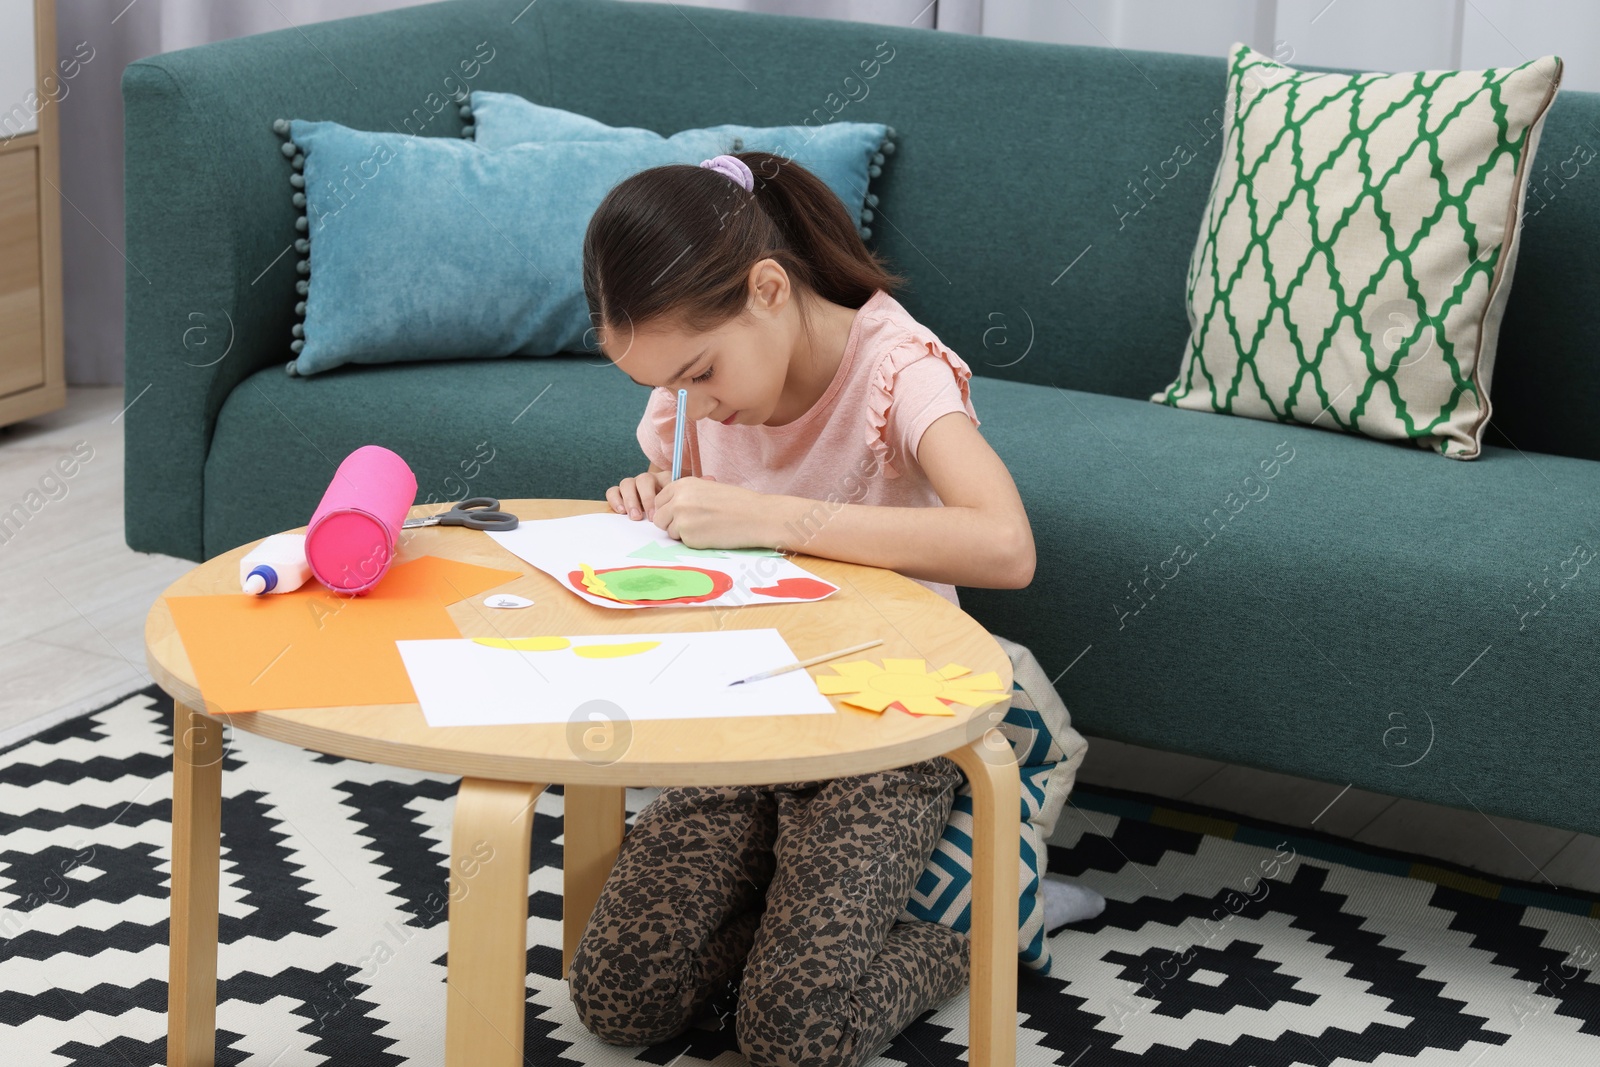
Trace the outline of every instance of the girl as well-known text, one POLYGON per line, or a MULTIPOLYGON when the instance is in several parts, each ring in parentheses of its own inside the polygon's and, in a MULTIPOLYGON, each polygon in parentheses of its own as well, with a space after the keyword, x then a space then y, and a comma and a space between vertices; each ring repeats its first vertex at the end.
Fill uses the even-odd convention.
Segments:
MULTIPOLYGON (((611 507, 697 548, 770 547, 896 570, 958 604, 954 585, 1017 589, 1031 582, 1036 555, 1028 518, 1007 469, 977 430, 966 364, 890 295, 901 282, 867 249, 841 201, 819 178, 791 160, 761 151, 636 173, 609 192, 587 227, 583 261, 585 291, 605 356, 652 393, 637 433, 650 469, 606 491, 611 507), (670 480, 677 392, 687 388, 686 477, 670 480)), ((668 788, 636 816, 571 964, 569 990, 583 1024, 610 1044, 653 1044, 681 1033, 709 1008, 724 1013, 737 995, 736 1037, 750 1065, 854 1066, 878 1054, 907 1024, 967 986, 969 939, 941 924, 896 921, 949 818, 961 771, 942 756, 900 769, 839 779, 758 786, 668 788)))

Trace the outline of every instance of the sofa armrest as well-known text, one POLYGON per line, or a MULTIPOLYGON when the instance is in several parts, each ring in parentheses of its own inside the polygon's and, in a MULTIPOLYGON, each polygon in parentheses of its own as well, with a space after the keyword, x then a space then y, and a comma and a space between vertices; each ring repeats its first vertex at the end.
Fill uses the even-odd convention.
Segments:
MULTIPOLYGON (((122 74, 125 146, 126 542, 135 549, 202 561, 203 473, 217 415, 231 391, 256 370, 289 362, 298 275, 290 168, 271 123, 278 118, 330 119, 350 126, 425 136, 460 136, 457 100, 472 88, 493 88, 545 102, 549 92, 540 17, 517 17, 522 3, 437 3, 297 27, 165 53, 131 63, 122 74)), ((285 415, 275 431, 289 437, 301 433, 285 415)))

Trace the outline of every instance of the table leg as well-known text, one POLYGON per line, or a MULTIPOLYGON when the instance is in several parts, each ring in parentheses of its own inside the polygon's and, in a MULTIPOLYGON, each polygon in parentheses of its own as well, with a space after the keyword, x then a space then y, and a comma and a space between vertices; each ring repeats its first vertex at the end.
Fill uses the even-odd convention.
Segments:
POLYGON ((225 745, 222 722, 175 700, 174 725, 167 1063, 172 1067, 212 1067, 215 1061, 220 843, 221 772, 225 745))
POLYGON ((624 786, 564 785, 563 865, 564 877, 562 975, 567 974, 578 943, 593 912, 604 884, 615 862, 624 833, 626 819, 624 786))
POLYGON ((1015 1063, 1019 868, 1020 777, 1011 745, 997 729, 991 728, 984 737, 947 754, 966 774, 973 791, 973 853, 969 1043, 968 1067, 1011 1067, 1015 1063))
POLYGON ((541 784, 462 778, 453 821, 450 873, 445 1064, 450 1067, 522 1067, 526 995, 527 903, 534 804, 545 787, 541 784))

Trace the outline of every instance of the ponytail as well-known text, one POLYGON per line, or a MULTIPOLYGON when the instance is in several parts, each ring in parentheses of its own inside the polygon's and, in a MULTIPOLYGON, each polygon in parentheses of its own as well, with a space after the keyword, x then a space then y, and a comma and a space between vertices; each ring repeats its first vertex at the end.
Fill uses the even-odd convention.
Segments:
POLYGON ((786 270, 803 309, 813 296, 858 310, 880 288, 893 295, 906 280, 888 271, 879 257, 867 248, 843 202, 823 180, 792 159, 765 151, 733 153, 753 172, 753 188, 750 192, 722 173, 686 163, 653 167, 626 178, 608 193, 589 222, 584 239, 583 280, 592 323, 599 329, 630 324, 633 329, 660 320, 695 333, 714 329, 746 310, 749 268, 769 257, 786 270))

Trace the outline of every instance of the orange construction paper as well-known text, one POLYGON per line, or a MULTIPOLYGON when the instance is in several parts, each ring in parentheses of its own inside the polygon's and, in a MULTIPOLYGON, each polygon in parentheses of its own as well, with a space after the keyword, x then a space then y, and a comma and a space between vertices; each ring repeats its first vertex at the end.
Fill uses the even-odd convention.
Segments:
POLYGON ((227 713, 272 709, 417 702, 416 696, 395 643, 399 639, 461 638, 446 607, 519 577, 524 573, 425 556, 392 566, 372 592, 355 598, 335 593, 315 580, 290 593, 253 596, 246 593, 165 597, 209 711, 227 713))

